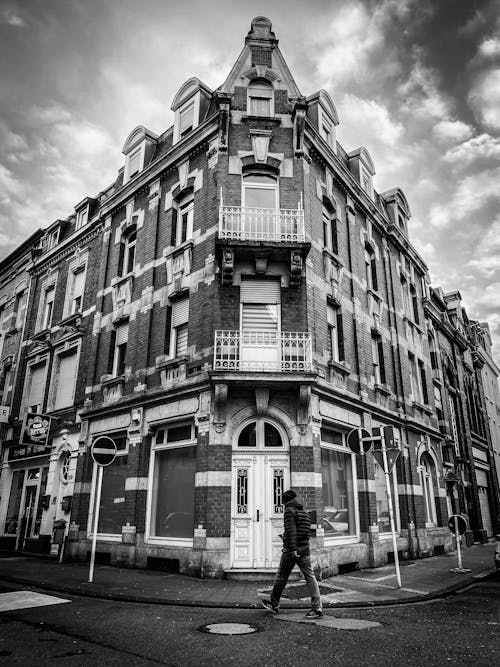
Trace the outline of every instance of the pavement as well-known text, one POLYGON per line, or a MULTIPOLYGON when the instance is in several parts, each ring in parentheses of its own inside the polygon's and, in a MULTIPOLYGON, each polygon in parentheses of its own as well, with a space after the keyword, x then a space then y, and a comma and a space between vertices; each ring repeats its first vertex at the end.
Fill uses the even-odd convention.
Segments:
MULTIPOLYGON (((96 565, 92 583, 88 583, 89 563, 64 562, 3 552, 0 556, 0 582, 12 583, 35 590, 42 590, 66 594, 140 603, 219 608, 259 608, 261 597, 268 596, 272 587, 272 581, 237 581, 206 579, 197 579, 179 574, 96 565)), ((475 583, 495 571, 494 558, 495 542, 485 543, 462 549, 462 572, 452 571, 459 565, 456 551, 415 561, 400 561, 401 588, 398 587, 394 565, 356 571, 324 579, 319 582, 324 608, 358 608, 419 602, 444 597, 475 583)), ((284 592, 280 605, 283 610, 309 608, 309 596, 303 579, 289 583, 284 592)))

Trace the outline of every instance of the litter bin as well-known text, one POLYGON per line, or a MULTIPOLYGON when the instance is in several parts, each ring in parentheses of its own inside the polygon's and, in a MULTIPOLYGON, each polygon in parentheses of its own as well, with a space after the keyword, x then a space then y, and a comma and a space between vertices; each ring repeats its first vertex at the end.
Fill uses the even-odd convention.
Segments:
POLYGON ((65 528, 66 524, 66 520, 62 519, 54 520, 53 529, 53 535, 52 544, 62 544, 64 540, 65 528))

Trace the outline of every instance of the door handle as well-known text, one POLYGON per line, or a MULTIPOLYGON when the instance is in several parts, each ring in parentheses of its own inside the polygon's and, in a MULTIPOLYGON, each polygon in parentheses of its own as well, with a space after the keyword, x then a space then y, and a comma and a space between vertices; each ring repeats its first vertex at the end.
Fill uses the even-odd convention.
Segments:
POLYGON ((261 510, 257 509, 257 516, 256 521, 259 522, 260 520, 260 511, 261 510))

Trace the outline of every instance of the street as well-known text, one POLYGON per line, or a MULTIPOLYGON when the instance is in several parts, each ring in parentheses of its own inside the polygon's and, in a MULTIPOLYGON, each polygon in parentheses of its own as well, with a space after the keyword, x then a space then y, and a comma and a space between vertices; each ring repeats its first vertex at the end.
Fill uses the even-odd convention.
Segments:
MULTIPOLYGON (((98 599, 57 595, 70 602, 60 604, 1 612, 0 658, 3 665, 43 666, 58 664, 71 666, 84 665, 167 665, 185 667, 204 665, 399 665, 411 659, 412 665, 472 664, 490 666, 498 663, 500 652, 500 576, 496 574, 460 593, 445 599, 427 603, 367 609, 328 610, 324 616, 339 619, 356 619, 375 622, 381 625, 359 630, 344 630, 279 620, 262 610, 202 608, 112 602, 98 599), (215 635, 200 631, 201 626, 215 623, 242 623, 257 627, 259 631, 246 635, 215 635)), ((13 585, 5 585, 0 588, 0 600, 3 593, 22 589, 13 585)))

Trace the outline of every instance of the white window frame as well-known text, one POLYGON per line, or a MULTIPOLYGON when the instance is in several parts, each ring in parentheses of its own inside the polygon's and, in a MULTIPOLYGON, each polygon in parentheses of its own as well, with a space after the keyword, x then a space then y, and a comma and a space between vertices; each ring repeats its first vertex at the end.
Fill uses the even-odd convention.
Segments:
POLYGON ((124 184, 137 176, 144 168, 144 164, 146 144, 146 140, 144 138, 139 144, 130 150, 126 156, 124 174, 124 184), (131 173, 131 165, 133 160, 137 155, 139 162, 139 167, 137 172, 131 173))
POLYGON ((56 286, 56 281, 54 281, 49 283, 42 285, 38 316, 37 331, 42 331, 51 327, 55 300, 56 286), (47 295, 52 291, 52 299, 47 302, 47 295), (49 303, 50 305, 50 314, 49 311, 49 303))
POLYGON ((21 414, 28 411, 40 413, 43 412, 45 392, 46 388, 48 372, 48 356, 34 359, 27 364, 26 371, 26 376, 23 391, 22 405, 21 414), (43 390, 42 388, 41 402, 39 405, 37 410, 31 410, 31 406, 28 403, 28 399, 31 392, 33 372, 34 368, 44 365, 44 378, 42 382, 43 390))
POLYGON ((115 333, 115 340, 113 356, 112 375, 114 377, 119 377, 118 373, 120 357, 123 353, 123 364, 124 368, 123 370, 125 373, 125 362, 127 350, 129 334, 129 329, 128 322, 127 322, 116 328, 115 333), (127 327, 127 331, 126 340, 119 343, 118 331, 120 327, 127 327))
POLYGON ((78 373, 80 353, 80 341, 79 343, 66 345, 56 349, 54 353, 54 357, 52 365, 52 371, 50 385, 50 394, 48 400, 48 411, 66 409, 72 406, 74 403, 78 373), (59 373, 60 356, 75 355, 75 373, 71 398, 70 402, 66 405, 56 407, 55 405, 59 383, 58 373, 59 373))
MULTIPOLYGON (((190 420, 184 420, 182 421, 173 421, 158 425, 151 448, 149 468, 146 520, 145 542, 151 544, 189 547, 193 545, 193 538, 180 538, 160 537, 151 535, 151 522, 154 510, 156 510, 155 505, 156 499, 152 497, 155 490, 155 463, 156 453, 161 451, 191 447, 197 447, 196 429, 194 423, 190 420), (187 425, 191 425, 191 438, 187 440, 177 441, 169 444, 168 440, 156 445, 157 434, 162 430, 166 432, 171 428, 181 427, 187 425)), ((196 489, 196 472, 195 475, 193 493, 196 489)))
POLYGON ((325 442, 321 438, 320 448, 327 449, 340 452, 346 455, 350 455, 351 463, 352 478, 353 498, 354 510, 355 532, 347 536, 329 536, 325 534, 324 539, 325 546, 337 544, 350 544, 354 542, 359 542, 360 534, 358 491, 358 481, 357 476, 355 454, 346 446, 346 437, 345 433, 341 433, 334 425, 325 425, 324 430, 332 430, 338 433, 342 435, 343 446, 325 442))
MULTIPOLYGON (((92 508, 88 516, 87 530, 88 538, 91 538, 93 534, 96 493, 97 479, 97 471, 98 465, 94 462, 93 469, 91 487, 91 506, 92 508)), ((97 532, 97 538, 106 541, 122 542, 122 532, 118 533, 101 533, 97 532)), ((129 445, 128 438, 125 439, 125 447, 117 450, 116 457, 127 456, 129 455, 129 445)), ((107 435, 112 438, 116 436, 122 437, 124 433, 106 433, 104 434, 93 434, 94 438, 100 435, 107 435)), ((125 491, 126 489, 127 477, 125 483, 125 491)))
POLYGON ((190 196, 181 201, 178 206, 177 216, 176 239, 175 237, 176 247, 180 246, 193 239, 194 208, 194 198, 190 196), (183 222, 183 216, 187 214, 186 234, 186 238, 182 240, 183 222))
POLYGON ((243 207, 246 207, 246 189, 258 189, 273 190, 275 194, 275 204, 274 208, 266 210, 279 210, 280 193, 279 190, 279 178, 271 174, 265 173, 261 174, 273 179, 274 182, 260 183, 257 181, 252 181, 252 178, 259 175, 250 173, 242 177, 242 203, 243 207))
POLYGON ((137 230, 133 229, 123 238, 124 248, 122 270, 122 278, 133 273, 135 269, 136 259, 137 237, 137 230), (131 269, 127 271, 132 251, 133 247, 133 264, 131 269))
MULTIPOLYGON (((171 321, 170 338, 169 348, 170 352, 170 358, 175 358, 178 356, 184 356, 187 352, 188 346, 186 346, 186 350, 177 354, 178 330, 182 327, 188 327, 189 323, 189 297, 187 296, 180 300, 181 301, 185 300, 188 301, 187 307, 188 309, 188 316, 187 320, 178 324, 174 326, 174 320, 171 321)), ((171 307, 174 308, 174 303, 171 307)))
POLYGON ((374 381, 376 385, 381 385, 380 359, 379 352, 379 337, 372 335, 371 339, 372 355, 373 371, 374 377, 374 381))
POLYGON ((59 238, 59 232, 60 232, 59 228, 56 228, 56 229, 47 234, 46 248, 47 250, 51 250, 53 248, 58 244, 59 238))
POLYGON ((327 304, 327 317, 328 339, 331 354, 330 359, 335 362, 340 362, 339 345, 338 316, 338 308, 330 304, 327 304))
POLYGON ((335 153, 336 147, 336 127, 334 122, 327 113, 320 102, 318 105, 318 126, 320 135, 335 153), (326 127, 329 131, 330 135, 330 139, 327 138, 324 128, 326 127))
POLYGON ((270 82, 264 82, 260 80, 249 84, 247 90, 247 115, 257 117, 267 117, 271 118, 275 116, 274 101, 274 88, 270 82), (252 106, 252 101, 255 100, 269 100, 269 116, 265 115, 253 113, 252 106), (257 95, 252 95, 253 91, 262 93, 257 95), (261 94, 265 91, 270 94, 261 94))
POLYGON ((426 527, 433 527, 437 525, 437 512, 435 498, 436 497, 432 472, 427 469, 423 458, 425 453, 431 459, 434 470, 437 474, 437 469, 436 462, 429 452, 428 451, 420 453, 419 464, 419 470, 426 517, 426 527), (431 499, 432 502, 429 501, 429 494, 431 499))
POLYGON ((75 231, 80 229, 88 223, 89 206, 88 204, 78 211, 76 213, 75 231))
POLYGON ((359 170, 360 184, 362 188, 372 200, 374 195, 373 186, 373 178, 368 171, 364 166, 360 159, 359 166, 359 170))
POLYGON ((26 312, 28 296, 28 288, 20 291, 16 294, 15 307, 15 321, 14 325, 17 330, 19 330, 23 327, 26 312))
POLYGON ((64 317, 68 317, 75 314, 83 312, 83 300, 85 291, 86 275, 87 265, 83 264, 75 268, 71 268, 68 272, 66 295, 64 313, 64 317), (77 276, 77 275, 83 274, 83 284, 81 294, 79 296, 81 300, 79 308, 76 308, 76 299, 74 290, 77 276))
POLYGON ((185 112, 192 104, 193 108, 193 123, 190 131, 196 130, 200 123, 200 104, 201 98, 200 91, 198 91, 186 99, 174 112, 174 122, 173 145, 185 138, 189 132, 187 132, 185 136, 181 136, 180 127, 181 114, 185 112))

